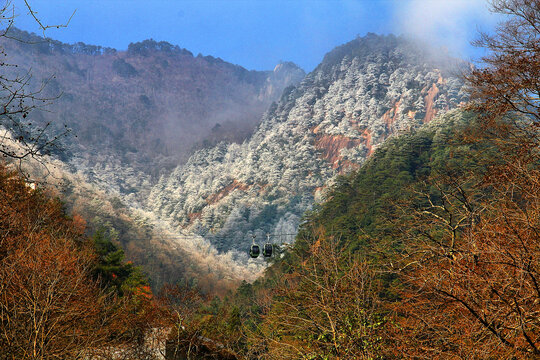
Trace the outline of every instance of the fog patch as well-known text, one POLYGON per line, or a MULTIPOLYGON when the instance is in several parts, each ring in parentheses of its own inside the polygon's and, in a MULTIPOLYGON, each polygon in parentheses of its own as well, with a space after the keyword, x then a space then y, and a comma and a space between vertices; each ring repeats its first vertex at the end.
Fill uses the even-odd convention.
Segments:
POLYGON ((433 45, 445 48, 454 56, 460 56, 468 59, 480 55, 470 43, 479 36, 479 31, 490 32, 497 22, 498 17, 489 11, 489 3, 484 0, 446 0, 442 1, 428 0, 413 0, 409 1, 397 2, 394 17, 396 32, 425 41, 433 45))

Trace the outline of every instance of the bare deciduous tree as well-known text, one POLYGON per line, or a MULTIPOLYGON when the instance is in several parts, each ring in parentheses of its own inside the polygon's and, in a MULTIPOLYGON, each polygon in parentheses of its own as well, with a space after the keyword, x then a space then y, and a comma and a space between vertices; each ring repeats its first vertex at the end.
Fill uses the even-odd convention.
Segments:
MULTIPOLYGON (((12 71, 19 66, 8 61, 9 55, 1 45, 0 54, 1 58, 0 67, 4 69, 0 75, 0 154, 5 158, 21 161, 27 158, 39 158, 54 149, 58 148, 59 138, 66 136, 70 132, 67 128, 62 132, 52 135, 50 133, 50 123, 39 126, 27 121, 28 113, 38 108, 45 109, 55 98, 46 97, 41 94, 49 81, 44 81, 38 86, 32 83, 32 74, 28 71, 12 71)), ((10 31, 13 27, 16 16, 15 6, 9 1, 5 1, 0 10, 0 39, 15 41, 23 41, 12 36, 10 31)), ((46 25, 40 20, 28 1, 24 0, 25 9, 36 22, 45 35, 46 30, 53 27, 57 28, 67 26, 71 17, 66 24, 58 25, 46 25)))

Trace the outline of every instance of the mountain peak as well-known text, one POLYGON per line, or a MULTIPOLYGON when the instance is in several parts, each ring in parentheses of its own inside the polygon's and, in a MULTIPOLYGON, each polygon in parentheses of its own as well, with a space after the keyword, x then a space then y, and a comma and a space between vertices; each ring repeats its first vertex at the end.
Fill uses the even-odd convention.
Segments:
POLYGON ((280 61, 275 67, 273 71, 275 73, 286 71, 300 71, 305 73, 304 70, 294 63, 289 61, 280 61))
POLYGON ((432 68, 435 67, 447 74, 464 64, 464 61, 452 57, 443 49, 434 48, 418 39, 402 36, 396 36, 392 34, 386 35, 380 35, 373 33, 368 33, 364 36, 359 36, 352 40, 342 45, 338 46, 325 55, 323 60, 317 69, 325 71, 329 71, 333 67, 340 64, 346 59, 356 59, 361 62, 385 61, 406 66, 410 64, 419 65, 427 65, 432 68))
POLYGON ((165 41, 156 41, 152 39, 148 39, 140 42, 130 43, 128 46, 127 53, 130 55, 141 55, 143 56, 148 55, 154 52, 160 52, 170 54, 174 54, 187 55, 192 57, 194 55, 186 49, 181 48, 177 45, 173 45, 165 41))
POLYGON ((318 67, 328 67, 339 63, 346 57, 352 58, 357 57, 364 58, 378 53, 387 52, 396 48, 400 43, 402 39, 397 37, 394 35, 378 35, 373 33, 369 33, 362 37, 359 36, 353 40, 336 47, 325 55, 322 62, 318 67))
POLYGON ((259 96, 269 98, 278 98, 284 89, 288 86, 293 86, 300 82, 306 75, 305 71, 292 62, 286 61, 280 61, 269 75, 266 80, 267 85, 259 96))
MULTIPOLYGON (((445 75, 438 66, 433 66, 418 52, 416 42, 391 35, 368 34, 336 48, 326 55, 322 63, 298 85, 285 88, 279 101, 268 110, 256 132, 241 144, 222 145, 199 152, 168 176, 163 178, 150 194, 148 207, 182 231, 195 232, 206 237, 221 251, 240 249, 251 243, 253 235, 261 237, 265 234, 291 234, 295 232, 303 214, 324 191, 324 187, 338 175, 359 167, 387 138, 399 132, 417 128, 430 121, 437 115, 456 107, 466 95, 462 90, 462 83, 458 78, 445 75)), ((294 64, 280 62, 271 75, 300 71, 294 64)))
MULTIPOLYGON (((211 56, 200 57, 177 45, 151 39, 131 43, 125 52, 84 43, 68 44, 10 27, 8 37, 0 37, 0 45, 10 56, 9 60, 19 67, 4 67, 5 75, 15 77, 17 72, 32 70, 31 86, 38 88, 42 80, 51 77, 41 95, 53 99, 63 94, 46 109, 38 109, 29 116, 35 124, 51 123, 53 127, 69 126, 77 135, 77 139, 65 138, 66 145, 75 158, 81 157, 88 161, 83 171, 95 172, 95 164, 102 163, 105 156, 121 155, 122 160, 117 165, 129 165, 148 174, 155 175, 182 162, 197 148, 212 145, 220 141, 240 142, 249 136, 270 104, 277 99, 284 88, 301 80, 305 74, 293 64, 286 63, 277 71, 250 71, 242 67, 211 56), (220 123, 220 131, 212 130, 220 123)), ((107 186, 117 189, 125 189, 122 179, 114 178, 107 186)))

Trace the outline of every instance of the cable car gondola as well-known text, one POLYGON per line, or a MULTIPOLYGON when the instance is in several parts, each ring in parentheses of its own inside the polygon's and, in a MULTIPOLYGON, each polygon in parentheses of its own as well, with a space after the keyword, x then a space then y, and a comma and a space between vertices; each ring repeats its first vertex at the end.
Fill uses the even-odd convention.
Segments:
POLYGON ((260 247, 256 244, 255 243, 255 235, 253 235, 253 239, 252 244, 250 248, 249 254, 251 258, 256 258, 259 256, 260 252, 260 247))
POLYGON ((265 258, 273 256, 272 255, 273 249, 273 245, 270 243, 266 243, 263 248, 263 255, 265 258))
POLYGON ((250 249, 249 253, 252 258, 257 258, 259 256, 260 252, 260 247, 258 245, 254 244, 252 244, 250 249))

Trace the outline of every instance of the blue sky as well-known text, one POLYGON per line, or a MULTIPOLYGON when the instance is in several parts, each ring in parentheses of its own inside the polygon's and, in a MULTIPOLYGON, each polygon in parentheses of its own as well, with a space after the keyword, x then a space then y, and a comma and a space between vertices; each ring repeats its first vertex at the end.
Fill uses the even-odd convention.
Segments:
MULTIPOLYGON (((479 29, 486 31, 492 30, 496 19, 488 12, 485 0, 255 0, 28 0, 43 22, 52 25, 65 23, 72 13, 76 12, 67 28, 47 30, 46 36, 70 43, 81 41, 90 44, 112 47, 122 50, 130 43, 150 38, 167 41, 190 50, 195 54, 211 55, 250 69, 263 70, 271 69, 281 60, 294 61, 308 72, 312 70, 332 48, 367 32, 405 34, 417 36, 437 46, 445 46, 455 55, 469 59, 477 57, 479 53, 469 45, 479 29)), ((37 25, 27 14, 23 0, 12 0, 18 15, 15 24, 22 29, 39 33, 37 25)))

